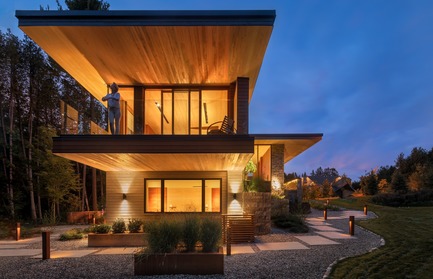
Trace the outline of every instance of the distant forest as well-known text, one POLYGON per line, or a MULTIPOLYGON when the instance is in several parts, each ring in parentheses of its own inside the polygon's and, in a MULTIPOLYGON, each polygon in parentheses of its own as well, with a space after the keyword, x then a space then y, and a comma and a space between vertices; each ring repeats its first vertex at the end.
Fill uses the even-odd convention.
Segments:
MULTIPOLYGON (((360 177, 358 181, 352 181, 352 189, 361 191, 364 195, 374 195, 382 193, 396 193, 403 194, 409 192, 417 192, 423 190, 433 190, 433 149, 427 150, 420 147, 412 148, 411 153, 405 157, 404 153, 399 154, 395 161, 395 165, 387 166, 382 166, 371 170, 360 177)), ((308 175, 305 173, 302 174, 292 173, 285 174, 285 182, 302 177, 308 177, 315 181, 331 183, 340 175, 335 168, 325 168, 319 167, 308 175)))
MULTIPOLYGON (((91 98, 94 98, 30 39, 26 35, 21 40, 9 30, 5 33, 0 32, 0 135, 2 166, 0 174, 0 217, 13 220, 22 219, 38 222, 52 223, 64 218, 67 211, 84 210, 97 210, 102 208, 104 204, 105 173, 81 164, 71 162, 52 154, 52 137, 62 133, 62 113, 60 104, 62 100, 79 112, 79 117, 82 122, 90 119, 99 124, 105 123, 105 107, 91 98)), ((92 0, 65 0, 66 7, 71 10, 108 10, 109 4, 104 1, 92 0)), ((60 3, 56 0, 58 11, 63 9, 60 3)), ((78 127, 80 133, 85 133, 82 127, 78 127)))

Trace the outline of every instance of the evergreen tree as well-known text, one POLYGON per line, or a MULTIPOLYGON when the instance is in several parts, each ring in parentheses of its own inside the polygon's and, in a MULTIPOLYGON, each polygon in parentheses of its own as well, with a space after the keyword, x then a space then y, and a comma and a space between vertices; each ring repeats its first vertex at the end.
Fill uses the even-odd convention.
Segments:
POLYGON ((397 193, 406 193, 408 189, 404 176, 398 171, 395 171, 393 175, 391 185, 393 191, 397 193))

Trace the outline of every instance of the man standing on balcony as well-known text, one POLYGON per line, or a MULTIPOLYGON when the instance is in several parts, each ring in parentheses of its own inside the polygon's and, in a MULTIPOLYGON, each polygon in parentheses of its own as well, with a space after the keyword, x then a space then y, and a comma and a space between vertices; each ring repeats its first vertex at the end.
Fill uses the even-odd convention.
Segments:
POLYGON ((120 110, 120 93, 118 92, 119 88, 117 84, 113 82, 110 86, 111 92, 111 94, 108 94, 101 99, 104 101, 108 101, 108 113, 110 129, 112 134, 119 134, 120 124, 121 111, 120 110))

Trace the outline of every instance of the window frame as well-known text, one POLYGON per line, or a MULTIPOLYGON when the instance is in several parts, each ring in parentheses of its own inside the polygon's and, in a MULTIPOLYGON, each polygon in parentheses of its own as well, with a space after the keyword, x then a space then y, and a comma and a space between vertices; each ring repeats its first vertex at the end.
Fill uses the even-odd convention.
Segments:
POLYGON ((193 213, 204 214, 202 213, 209 214, 222 213, 222 178, 144 178, 144 214, 168 214, 166 213, 174 214, 195 214, 193 213), (165 185, 166 180, 201 180, 201 200, 202 202, 201 207, 201 211, 196 212, 180 211, 172 212, 168 212, 164 211, 164 207, 165 185), (161 203, 161 211, 154 212, 150 212, 146 211, 147 201, 147 193, 146 195, 147 186, 146 184, 147 180, 159 180, 161 183, 160 195, 161 203), (219 186, 220 184, 219 191, 220 195, 219 204, 219 211, 206 211, 205 182, 208 180, 214 180, 219 181, 219 186))

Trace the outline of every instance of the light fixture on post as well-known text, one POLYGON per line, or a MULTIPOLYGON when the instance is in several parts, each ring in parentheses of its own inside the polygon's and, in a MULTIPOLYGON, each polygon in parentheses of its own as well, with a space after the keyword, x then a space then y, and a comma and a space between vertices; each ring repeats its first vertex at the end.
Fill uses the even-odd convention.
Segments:
POLYGON ((123 194, 123 200, 126 200, 127 198, 126 194, 124 192, 123 194))
POLYGON ((352 237, 354 234, 354 227, 355 223, 354 225, 355 221, 354 216, 349 216, 349 233, 352 237))

